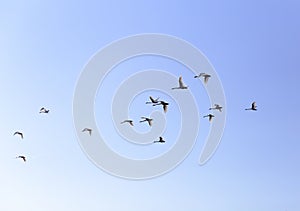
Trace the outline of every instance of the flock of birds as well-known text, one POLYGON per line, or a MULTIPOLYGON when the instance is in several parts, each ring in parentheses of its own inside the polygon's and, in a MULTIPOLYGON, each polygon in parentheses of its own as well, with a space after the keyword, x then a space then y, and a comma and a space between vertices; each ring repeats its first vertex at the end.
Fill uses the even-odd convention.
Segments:
MULTIPOLYGON (((150 101, 147 101, 146 104, 150 104, 153 106, 162 106, 164 112, 166 113, 169 105, 169 103, 158 98, 154 98, 151 96, 149 97, 150 101)), ((209 78, 212 76, 206 73, 200 73, 200 74, 193 77, 197 79, 202 77, 205 84, 208 83, 209 78)), ((182 76, 180 76, 178 82, 179 87, 175 87, 171 88, 172 90, 179 89, 188 89, 188 85, 187 87, 183 82, 182 76)), ((142 116, 140 122, 139 120, 140 123, 147 122, 150 127, 152 126, 153 119, 148 117, 142 116)), ((208 109, 211 110, 217 110, 221 113, 223 107, 218 104, 214 104, 214 106, 208 109)), ((129 124, 130 126, 134 126, 134 122, 130 119, 126 119, 119 123, 122 124, 129 124)), ((247 110, 257 111, 257 107, 256 102, 252 102, 251 107, 244 109, 247 110)), ((208 118, 208 119, 210 123, 215 116, 210 113, 202 117, 204 118, 208 118)), ((39 112, 39 113, 48 114, 50 110, 43 107, 42 107, 39 112)), ((160 136, 159 139, 154 141, 153 143, 165 143, 164 137, 160 136)), ((25 139, 24 138, 23 132, 17 131, 12 135, 16 136, 16 135, 20 136, 21 139, 25 139)), ((83 132, 87 132, 91 137, 92 133, 92 129, 90 128, 85 128, 81 131, 83 132)), ((15 158, 17 159, 21 159, 25 162, 27 161, 26 157, 23 155, 19 155, 15 158)))

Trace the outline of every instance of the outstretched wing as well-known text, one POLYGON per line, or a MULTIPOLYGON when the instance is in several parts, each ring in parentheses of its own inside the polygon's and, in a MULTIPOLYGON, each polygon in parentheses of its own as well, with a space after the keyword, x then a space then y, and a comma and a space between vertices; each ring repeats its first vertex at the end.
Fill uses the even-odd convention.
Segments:
POLYGON ((182 80, 182 76, 180 76, 179 79, 179 87, 183 87, 184 85, 182 80))

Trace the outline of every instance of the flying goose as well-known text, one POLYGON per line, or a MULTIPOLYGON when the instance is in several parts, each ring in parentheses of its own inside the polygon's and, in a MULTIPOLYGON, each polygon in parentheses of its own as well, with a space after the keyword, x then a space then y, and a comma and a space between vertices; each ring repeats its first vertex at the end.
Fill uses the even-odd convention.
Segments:
POLYGON ((165 143, 165 140, 161 137, 160 136, 158 141, 154 141, 153 143, 165 143))
POLYGON ((128 123, 132 126, 135 126, 133 124, 133 120, 125 120, 121 122, 121 124, 128 123))
POLYGON ((23 137, 24 139, 23 134, 24 133, 17 131, 12 135, 16 136, 14 135, 19 135, 23 140, 23 137))
POLYGON ((207 115, 202 117, 204 118, 208 117, 209 121, 211 122, 213 117, 216 117, 214 115, 210 114, 207 115))
POLYGON ((153 119, 145 117, 142 117, 140 118, 144 120, 139 121, 140 123, 145 122, 147 121, 150 127, 151 125, 152 127, 152 123, 153 119))
POLYGON ((81 131, 84 132, 88 132, 91 137, 92 131, 92 129, 90 128, 85 128, 81 131))
POLYGON ((194 76, 194 78, 198 78, 203 77, 204 79, 204 83, 207 83, 209 78, 212 76, 206 73, 201 73, 198 75, 194 76))
POLYGON ((165 112, 166 114, 167 110, 169 103, 168 103, 164 101, 159 101, 159 103, 153 104, 153 106, 162 105, 163 107, 164 112, 165 112))
POLYGON ((179 79, 179 87, 173 87, 172 90, 177 89, 188 89, 188 86, 185 86, 182 80, 182 76, 180 76, 179 79))
POLYGON ((209 108, 209 110, 220 110, 218 111, 222 112, 222 107, 218 104, 214 104, 214 107, 209 108))
POLYGON ((244 110, 252 110, 257 111, 257 109, 256 102, 253 102, 251 106, 251 108, 247 108, 244 110))
POLYGON ((26 161, 26 157, 22 155, 20 155, 15 158, 17 159, 22 159, 25 163, 26 161))
POLYGON ((151 96, 149 97, 150 99, 151 100, 145 103, 148 104, 154 104, 159 102, 158 99, 159 101, 159 97, 155 99, 151 96))
POLYGON ((39 112, 40 113, 49 113, 49 109, 47 109, 43 107, 42 107, 39 112))

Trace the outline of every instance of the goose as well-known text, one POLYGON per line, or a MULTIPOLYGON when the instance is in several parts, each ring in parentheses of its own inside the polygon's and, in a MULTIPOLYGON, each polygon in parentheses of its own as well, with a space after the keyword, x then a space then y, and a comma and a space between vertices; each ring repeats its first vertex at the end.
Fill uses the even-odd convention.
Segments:
POLYGON ((165 143, 165 140, 160 136, 158 141, 154 141, 153 143, 165 143))
POLYGON ((210 122, 211 122, 213 117, 216 117, 214 115, 210 114, 207 115, 202 117, 204 118, 208 117, 210 122))
POLYGON ((49 110, 43 107, 42 107, 39 112, 40 113, 49 113, 49 110))
POLYGON ((90 128, 85 128, 81 131, 84 132, 88 132, 91 137, 92 131, 92 129, 90 128))
POLYGON ((14 135, 19 135, 23 140, 24 137, 22 132, 17 131, 12 135, 16 136, 14 135))
POLYGON ((149 97, 150 99, 151 100, 145 103, 148 104, 154 104, 159 102, 158 99, 159 101, 159 97, 155 99, 151 96, 149 97))
POLYGON ((185 86, 182 80, 182 76, 180 76, 179 79, 179 87, 173 87, 172 90, 177 89, 188 89, 188 86, 185 86))
POLYGON ((257 109, 256 102, 254 102, 251 104, 251 108, 247 108, 244 110, 250 110, 257 111, 257 109))
POLYGON ((169 103, 168 103, 164 101, 159 101, 159 103, 153 104, 153 106, 162 105, 163 107, 164 112, 166 113, 168 108, 169 103))
POLYGON ((142 117, 140 118, 144 120, 139 121, 140 123, 145 122, 147 121, 150 127, 151 125, 152 127, 152 123, 153 119, 145 117, 142 117))
POLYGON ((209 108, 209 110, 220 110, 218 111, 222 112, 222 107, 218 104, 214 104, 214 107, 209 108))
POLYGON ((209 78, 212 76, 206 73, 201 73, 198 75, 194 76, 194 78, 198 78, 203 77, 204 79, 204 83, 207 83, 209 78))
POLYGON ((17 159, 22 159, 25 163, 26 161, 26 157, 22 155, 20 155, 15 158, 17 159))
POLYGON ((121 122, 121 124, 128 123, 132 126, 134 126, 133 121, 134 120, 125 120, 121 122))

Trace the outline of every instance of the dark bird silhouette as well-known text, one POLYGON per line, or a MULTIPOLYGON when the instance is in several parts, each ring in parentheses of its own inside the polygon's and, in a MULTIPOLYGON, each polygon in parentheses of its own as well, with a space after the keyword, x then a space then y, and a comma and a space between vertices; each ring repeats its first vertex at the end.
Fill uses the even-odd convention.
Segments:
POLYGON ((23 140, 24 137, 22 132, 17 131, 12 135, 16 136, 14 135, 19 135, 23 140))
POLYGON ((159 101, 159 103, 153 104, 153 106, 162 105, 163 107, 164 112, 166 113, 168 108, 169 103, 168 103, 164 101, 159 101))
POLYGON ((250 110, 257 111, 257 109, 256 102, 253 102, 251 106, 251 108, 247 108, 244 110, 250 110))
POLYGON ((49 113, 49 109, 47 109, 43 107, 42 107, 39 112, 40 113, 49 113))
POLYGON ((25 163, 26 161, 26 157, 22 155, 18 156, 17 155, 16 159, 22 159, 25 163))
POLYGON ((142 117, 140 118, 144 120, 139 121, 140 123, 145 122, 147 121, 149 126, 152 126, 152 123, 153 119, 145 117, 142 117))
POLYGON ((172 90, 177 89, 188 89, 188 86, 185 86, 182 79, 182 76, 180 76, 179 79, 179 86, 177 87, 173 87, 172 90))
POLYGON ((151 96, 149 97, 150 99, 151 100, 145 103, 148 104, 154 104, 159 102, 158 99, 159 101, 159 97, 155 99, 151 96))
POLYGON ((90 128, 85 128, 81 131, 84 132, 88 132, 91 137, 92 134, 92 129, 90 128))
POLYGON ((204 81, 204 83, 207 83, 209 78, 212 76, 210 75, 205 73, 201 73, 198 75, 194 76, 194 78, 198 78, 203 77, 204 81))
POLYGON ((216 104, 213 105, 215 106, 208 109, 211 110, 220 110, 218 111, 222 112, 222 107, 220 105, 216 104))
POLYGON ((161 137, 160 136, 158 141, 154 141, 154 143, 165 143, 165 140, 161 137))
POLYGON ((125 120, 121 122, 121 124, 128 123, 132 126, 134 126, 133 121, 134 120, 125 120))
POLYGON ((207 115, 202 117, 204 118, 208 117, 209 121, 211 122, 213 117, 216 117, 214 115, 210 114, 207 115))

